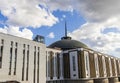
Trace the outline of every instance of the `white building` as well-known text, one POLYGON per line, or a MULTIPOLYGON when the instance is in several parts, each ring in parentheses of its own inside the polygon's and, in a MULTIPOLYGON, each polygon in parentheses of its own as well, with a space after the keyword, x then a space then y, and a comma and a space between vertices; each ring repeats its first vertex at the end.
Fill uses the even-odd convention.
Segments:
MULTIPOLYGON (((0 33, 0 83, 3 82, 1 83, 8 81, 17 81, 21 83, 46 83, 46 45, 41 43, 40 43, 30 40, 18 37, 9 35, 7 34, 0 33)), ((48 50, 50 50, 49 48, 48 50)))
POLYGON ((69 38, 67 35, 60 40, 51 44, 48 49, 44 43, 39 43, 40 41, 44 42, 44 40, 42 39, 36 38, 35 41, 30 40, 6 34, 0 33, 0 83, 113 83, 117 82, 119 77, 120 77, 120 59, 115 57, 110 56, 94 51, 81 42, 74 40, 72 40, 70 36, 69 38))

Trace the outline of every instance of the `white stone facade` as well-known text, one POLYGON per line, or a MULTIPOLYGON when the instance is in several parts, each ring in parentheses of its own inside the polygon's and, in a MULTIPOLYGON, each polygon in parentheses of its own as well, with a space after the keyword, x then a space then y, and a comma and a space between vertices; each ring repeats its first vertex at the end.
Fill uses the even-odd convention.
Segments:
POLYGON ((46 83, 46 48, 45 44, 43 44, 30 40, 22 38, 9 35, 1 33, 0 34, 0 82, 11 81, 17 81, 21 83, 46 83))

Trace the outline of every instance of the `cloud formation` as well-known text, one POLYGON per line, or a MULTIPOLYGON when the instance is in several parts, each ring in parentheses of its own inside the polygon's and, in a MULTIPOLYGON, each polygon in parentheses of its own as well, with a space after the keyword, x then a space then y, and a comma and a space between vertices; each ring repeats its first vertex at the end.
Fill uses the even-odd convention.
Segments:
POLYGON ((56 24, 56 22, 58 21, 58 17, 57 19, 54 15, 53 16, 51 12, 44 7, 44 5, 42 5, 39 1, 35 0, 30 0, 32 1, 26 0, 11 0, 13 1, 3 0, 5 1, 0 0, 1 4, 0 2, 0 9, 2 14, 8 18, 7 23, 7 24, 12 25, 26 27, 35 27, 33 28, 44 26, 51 26, 55 24, 56 24))
POLYGON ((32 40, 33 33, 32 32, 32 31, 26 28, 25 28, 21 31, 20 32, 19 27, 10 26, 8 27, 0 28, 0 32, 7 34, 15 35, 16 36, 21 37, 32 40))
POLYGON ((79 12, 83 15, 87 23, 81 26, 77 29, 70 33, 68 34, 71 36, 75 39, 81 41, 82 41, 88 45, 95 50, 100 51, 111 55, 118 56, 119 58, 120 51, 119 53, 120 45, 120 22, 119 24, 120 18, 120 14, 119 16, 120 10, 120 4, 119 6, 120 0, 104 0, 106 1, 100 0, 65 0, 67 1, 59 0, 61 1, 53 0, 46 0, 46 2, 49 2, 48 6, 52 9, 50 10, 54 10, 58 9, 64 11, 71 11, 75 10, 79 12), (112 31, 109 30, 112 29, 112 31))
POLYGON ((55 36, 53 32, 50 32, 47 37, 52 39, 56 37, 55 36))
POLYGON ((83 42, 89 46, 91 48, 97 51, 98 51, 111 55, 118 56, 119 58, 120 51, 119 53, 120 43, 120 37, 119 39, 120 35, 120 32, 114 32, 110 31, 112 32, 108 31, 107 33, 104 33, 104 30, 108 28, 105 28, 103 24, 97 23, 87 23, 83 25, 79 28, 78 29, 73 31, 74 32, 69 33, 70 36, 74 38, 72 39, 75 39, 83 42))

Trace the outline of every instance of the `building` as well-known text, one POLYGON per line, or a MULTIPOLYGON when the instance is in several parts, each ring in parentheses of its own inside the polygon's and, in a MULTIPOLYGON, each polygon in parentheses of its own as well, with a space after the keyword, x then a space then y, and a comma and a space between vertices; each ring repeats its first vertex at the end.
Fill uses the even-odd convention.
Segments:
POLYGON ((91 49, 81 42, 74 40, 71 39, 71 37, 65 36, 66 37, 62 37, 61 40, 55 42, 49 46, 47 47, 52 48, 58 48, 62 50, 62 52, 60 54, 52 56, 52 54, 47 57, 52 57, 52 60, 51 58, 47 58, 49 59, 47 64, 51 64, 47 67, 47 71, 50 70, 47 75, 47 83, 113 83, 118 82, 118 78, 120 77, 120 58, 118 58, 111 56, 98 52, 95 51, 91 49), (56 70, 53 68, 56 67, 56 70), (55 59, 57 60, 54 60, 55 59))
POLYGON ((120 59, 118 58, 97 52, 91 49, 87 46, 81 42, 74 40, 72 40, 72 38, 67 36, 67 34, 58 41, 54 43, 47 47, 44 43, 44 37, 40 36, 37 36, 34 40, 34 41, 14 36, 6 34, 0 33, 0 83, 114 83, 119 80, 118 79, 120 76, 120 59))
POLYGON ((23 83, 44 83, 46 82, 46 78, 45 73, 46 75, 46 55, 45 57, 46 52, 46 48, 45 44, 40 43, 33 41, 18 37, 13 36, 6 34, 0 33, 0 83, 10 83, 14 82, 16 83, 18 82, 23 83), (14 81, 18 81, 16 82, 14 81))

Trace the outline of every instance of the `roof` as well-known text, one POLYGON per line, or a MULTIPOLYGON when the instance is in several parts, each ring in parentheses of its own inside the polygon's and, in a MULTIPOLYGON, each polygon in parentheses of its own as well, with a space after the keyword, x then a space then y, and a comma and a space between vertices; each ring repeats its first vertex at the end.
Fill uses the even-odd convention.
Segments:
POLYGON ((76 40, 72 40, 71 37, 67 37, 69 36, 65 37, 62 37, 61 40, 55 42, 48 46, 48 48, 60 48, 61 50, 65 50, 79 48, 88 48, 88 46, 83 43, 76 40))

